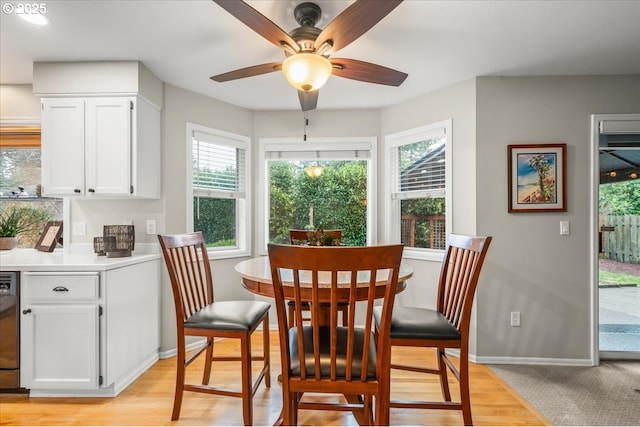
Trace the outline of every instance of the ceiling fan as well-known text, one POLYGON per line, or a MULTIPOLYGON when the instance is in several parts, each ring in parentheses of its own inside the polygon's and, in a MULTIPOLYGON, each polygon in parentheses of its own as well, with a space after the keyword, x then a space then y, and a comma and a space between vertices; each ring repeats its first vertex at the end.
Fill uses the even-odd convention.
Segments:
POLYGON ((332 54, 356 40, 375 25, 400 4, 403 0, 357 0, 344 10, 323 29, 314 27, 321 17, 321 8, 315 3, 305 2, 295 6, 294 17, 300 26, 287 33, 269 19, 242 0, 212 0, 224 9, 273 44, 284 50, 286 58, 283 62, 272 62, 243 68, 212 76, 212 81, 223 82, 260 75, 282 70, 289 82, 297 89, 302 110, 306 111, 316 109, 319 89, 330 75, 371 83, 393 86, 400 86, 408 75, 402 72, 379 65, 359 60, 343 58, 329 58, 332 54))

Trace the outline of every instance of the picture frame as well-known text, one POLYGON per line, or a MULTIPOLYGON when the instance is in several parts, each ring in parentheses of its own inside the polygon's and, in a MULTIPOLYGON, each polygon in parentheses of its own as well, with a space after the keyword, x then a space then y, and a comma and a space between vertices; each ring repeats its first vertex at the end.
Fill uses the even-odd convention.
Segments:
POLYGON ((46 225, 36 244, 35 248, 39 251, 48 252, 52 252, 61 236, 63 228, 63 224, 62 221, 49 221, 46 225))
POLYGON ((566 163, 566 143, 548 143, 546 144, 528 144, 508 145, 508 213, 539 212, 566 212, 567 208, 566 163))

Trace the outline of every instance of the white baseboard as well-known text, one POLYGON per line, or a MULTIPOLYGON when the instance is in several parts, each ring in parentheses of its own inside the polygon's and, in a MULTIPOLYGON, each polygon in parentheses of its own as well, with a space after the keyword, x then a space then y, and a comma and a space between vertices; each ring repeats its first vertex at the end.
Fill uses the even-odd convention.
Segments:
MULTIPOLYGON (((159 355, 160 359, 165 359, 176 356, 177 355, 177 351, 176 347, 171 349, 165 350, 160 352, 159 355)), ((204 338, 193 342, 186 345, 186 351, 190 351, 196 349, 200 347, 204 344, 206 340, 204 338)))
POLYGON ((527 357, 510 357, 482 356, 478 357, 474 355, 473 358, 470 354, 470 360, 475 363, 486 364, 500 364, 523 365, 546 365, 569 366, 593 366, 592 360, 588 359, 549 358, 527 357))

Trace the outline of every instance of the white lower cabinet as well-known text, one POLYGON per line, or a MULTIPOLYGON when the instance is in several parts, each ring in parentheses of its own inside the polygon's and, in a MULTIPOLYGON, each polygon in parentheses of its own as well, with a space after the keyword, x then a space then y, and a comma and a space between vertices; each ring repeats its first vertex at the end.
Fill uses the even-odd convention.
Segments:
POLYGON ((25 373, 23 387, 34 389, 97 389, 99 385, 99 306, 95 304, 33 304, 27 311, 27 315, 23 316, 23 328, 28 331, 31 339, 23 343, 24 361, 21 372, 25 373), (47 355, 42 357, 35 355, 47 355))
POLYGON ((46 272, 42 271, 22 272, 21 280, 20 385, 30 390, 31 396, 115 396, 158 360, 159 338, 159 259, 123 267, 93 272, 46 272))
POLYGON ((99 339, 100 313, 99 272, 82 273, 28 272, 23 274, 21 332, 21 386, 30 389, 97 389, 99 385, 99 339))

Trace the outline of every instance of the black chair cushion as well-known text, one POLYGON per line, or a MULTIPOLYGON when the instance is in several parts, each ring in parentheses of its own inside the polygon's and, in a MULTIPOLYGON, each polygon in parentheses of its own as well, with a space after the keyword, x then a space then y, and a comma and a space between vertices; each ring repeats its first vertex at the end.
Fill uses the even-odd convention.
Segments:
MULTIPOLYGON (((330 327, 319 327, 320 332, 321 376, 325 378, 330 378, 330 327)), ((348 327, 337 327, 337 364, 336 369, 338 378, 346 378, 346 357, 347 335, 348 327)), ((303 326, 305 350, 305 361, 307 377, 315 376, 315 362, 313 352, 313 326, 303 326)), ((359 378, 362 368, 362 351, 365 333, 364 329, 355 328, 352 374, 352 378, 359 378)), ((298 327, 289 329, 291 368, 291 376, 300 377, 300 366, 298 348, 298 327)), ((373 332, 368 332, 370 336, 369 353, 367 371, 367 379, 376 379, 376 350, 373 332)))
POLYGON ((186 328, 212 329, 234 331, 249 331, 253 329, 259 324, 270 309, 270 304, 259 301, 221 301, 212 303, 195 313, 183 323, 186 328))
MULTIPOLYGON (((393 309, 390 334, 391 338, 422 339, 449 340, 460 340, 461 336, 457 329, 442 314, 435 310, 422 308, 406 307, 394 307, 393 309)), ((373 313, 375 322, 379 327, 382 309, 382 306, 375 306, 373 313)))

